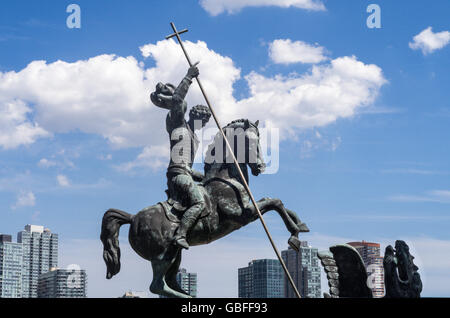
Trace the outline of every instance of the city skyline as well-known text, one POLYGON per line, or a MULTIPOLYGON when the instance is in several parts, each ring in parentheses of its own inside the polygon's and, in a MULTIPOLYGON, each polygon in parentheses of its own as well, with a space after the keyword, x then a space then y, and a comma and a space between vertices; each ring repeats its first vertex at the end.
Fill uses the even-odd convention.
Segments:
MULTIPOLYGON (((372 27, 368 10, 373 1, 294 0, 285 2, 262 0, 247 1, 201 0, 152 2, 135 0, 133 4, 117 0, 37 1, 16 0, 3 3, 0 13, 0 194, 1 232, 14 234, 25 224, 43 224, 63 236, 59 240, 59 266, 78 264, 89 273, 89 297, 118 297, 127 289, 148 291, 152 276, 150 264, 135 254, 127 241, 128 226, 124 226, 119 237, 122 255, 122 271, 113 279, 107 281, 99 236, 103 213, 113 207, 133 214, 166 198, 166 170, 168 162, 168 137, 164 127, 166 112, 152 105, 150 95, 159 81, 178 84, 188 67, 182 52, 174 40, 164 40, 172 31, 169 23, 174 22, 179 29, 190 29, 182 36, 194 62, 199 61, 200 77, 223 125, 238 118, 260 119, 260 127, 279 128, 279 144, 272 147, 270 153, 279 155, 277 173, 250 177, 250 187, 256 199, 264 197, 279 198, 309 226, 311 233, 301 233, 299 238, 322 250, 336 244, 363 240, 380 243, 380 250, 399 239, 406 241, 414 257, 424 284, 422 296, 449 296, 450 237, 448 208, 450 203, 450 142, 447 137, 450 127, 450 82, 449 1, 436 0, 431 7, 418 0, 404 2, 381 0, 375 2, 380 9, 381 25, 372 27), (70 23, 68 6, 75 2, 81 10, 80 28, 70 23)), ((220 240, 184 251, 181 266, 202 275, 202 285, 198 297, 237 297, 238 289, 234 270, 248 265, 248 259, 274 259, 275 255, 260 224, 255 222, 220 240)), ((289 235, 278 215, 272 212, 263 216, 279 250, 286 249, 289 235)), ((186 98, 189 106, 206 103, 194 82, 186 98)), ((322 291, 327 286, 322 272, 322 291)), ((204 166, 196 164, 195 169, 202 171, 204 166)))
MULTIPOLYGON (((54 255, 59 255, 58 251, 48 252, 42 253, 42 246, 50 246, 46 244, 38 244, 40 250, 33 252, 33 244, 31 239, 34 235, 34 241, 42 240, 41 234, 46 233, 49 240, 51 231, 43 226, 27 224, 23 231, 17 232, 17 240, 22 242, 12 242, 12 235, 0 233, 0 298, 21 298, 25 297, 50 298, 87 298, 87 272, 75 264, 69 265, 67 269, 58 268, 54 255), (35 267, 38 263, 40 274, 34 276, 29 269, 35 267), (42 254, 47 255, 48 259, 41 262, 42 254), (38 254, 38 262, 31 259, 38 254), (69 290, 67 286, 77 284, 72 286, 73 290, 69 290), (28 249, 28 256, 23 253, 28 249), (30 245, 27 249, 24 245, 30 245)), ((252 259, 245 268, 238 268, 238 298, 296 298, 277 259, 252 259), (272 272, 275 266, 279 276, 273 276, 272 272)), ((301 241, 298 254, 289 246, 287 250, 280 251, 282 258, 302 297, 315 298, 323 298, 321 290, 327 290, 327 281, 317 255, 319 250, 310 246, 307 241, 301 241)), ((383 259, 380 249, 381 244, 362 240, 345 243, 355 248, 361 256, 369 276, 373 275, 371 280, 374 297, 384 297, 384 282, 383 259)), ((186 268, 180 268, 177 274, 176 279, 182 289, 194 297, 198 296, 197 273, 187 272, 186 268)), ((148 297, 155 297, 146 292, 139 292, 140 296, 134 296, 131 291, 124 294, 123 298, 148 297)), ((56 238, 56 247, 58 234, 52 233, 56 238)))
POLYGON ((87 293, 87 275, 85 270, 81 269, 79 265, 73 264, 64 269, 58 268, 58 243, 59 235, 50 231, 50 229, 40 225, 26 224, 24 230, 18 231, 16 242, 13 242, 12 235, 0 233, 0 298, 69 298, 86 297, 87 293))
MULTIPOLYGON (((289 281, 278 259, 254 259, 249 262, 247 267, 238 268, 238 278, 239 298, 298 298, 289 281)), ((298 253, 289 246, 288 249, 281 251, 281 256, 292 279, 296 287, 302 298, 322 298, 321 287, 321 268, 318 256, 318 249, 310 246, 307 241, 300 241, 300 249, 298 253)))

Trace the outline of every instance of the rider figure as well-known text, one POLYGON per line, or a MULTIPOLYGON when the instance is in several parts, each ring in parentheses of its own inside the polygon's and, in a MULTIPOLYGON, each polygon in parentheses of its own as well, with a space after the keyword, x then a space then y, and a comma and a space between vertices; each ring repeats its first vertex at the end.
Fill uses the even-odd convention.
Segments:
POLYGON ((168 192, 170 198, 176 200, 189 208, 184 213, 180 225, 174 239, 175 244, 185 249, 189 248, 186 238, 187 233, 192 227, 205 208, 205 202, 202 194, 196 182, 203 180, 203 174, 192 169, 194 158, 199 145, 199 141, 195 133, 195 129, 200 129, 206 125, 210 118, 211 114, 208 107, 201 105, 194 106, 189 113, 189 121, 185 121, 185 114, 187 110, 187 104, 184 99, 192 82, 192 78, 199 76, 199 71, 196 64, 189 68, 188 72, 177 88, 170 84, 157 83, 156 91, 151 94, 151 100, 157 106, 169 110, 166 120, 166 129, 170 137, 171 158, 167 173, 168 192))

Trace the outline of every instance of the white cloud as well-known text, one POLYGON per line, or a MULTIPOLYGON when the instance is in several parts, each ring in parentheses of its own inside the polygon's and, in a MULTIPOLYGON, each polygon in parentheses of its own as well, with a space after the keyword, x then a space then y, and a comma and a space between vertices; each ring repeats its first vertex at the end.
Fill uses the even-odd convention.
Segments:
POLYGON ((59 186, 64 187, 69 187, 70 185, 69 178, 68 180, 67 176, 63 175, 57 175, 57 177, 56 178, 59 185, 59 186))
POLYGON ((322 11, 326 10, 326 9, 322 1, 318 0, 200 0, 200 4, 207 12, 213 16, 216 16, 224 12, 231 14, 236 13, 246 7, 254 7, 275 6, 283 8, 288 8, 292 7, 296 8, 309 10, 314 11, 322 11))
POLYGON ((311 45, 307 43, 301 41, 297 41, 293 42, 289 39, 278 39, 269 44, 269 55, 271 59, 274 63, 282 64, 301 63, 310 63, 315 64, 327 60, 327 57, 323 54, 325 54, 325 48, 317 45, 311 45))
MULTIPOLYGON (((323 126, 331 123, 340 118, 353 116, 357 109, 370 104, 376 97, 381 86, 386 83, 381 70, 378 66, 365 64, 353 56, 336 58, 329 63, 322 65, 314 65, 309 73, 301 74, 292 74, 288 76, 277 75, 273 77, 268 77, 252 72, 245 77, 250 89, 250 97, 237 101, 233 96, 233 85, 240 77, 240 70, 235 67, 231 59, 221 56, 213 51, 209 50, 204 42, 192 43, 186 40, 185 45, 195 61, 200 60, 200 75, 204 86, 223 125, 233 119, 245 117, 255 120, 259 119, 268 126, 283 128, 284 133, 296 128, 307 128, 323 126)), ((184 59, 175 43, 170 40, 148 45, 141 48, 144 56, 151 57, 156 60, 156 68, 148 69, 145 74, 149 78, 160 78, 162 82, 169 81, 177 83, 183 76, 186 68, 184 59)), ((205 103, 200 91, 195 84, 187 96, 188 104, 205 103)))
POLYGON ((282 128, 286 130, 297 128, 308 128, 324 126, 334 122, 340 118, 347 118, 353 116, 359 108, 369 105, 376 97, 382 85, 386 83, 380 68, 373 64, 367 65, 353 57, 342 57, 332 60, 329 64, 313 66, 311 72, 301 75, 291 75, 286 77, 279 75, 269 78, 254 72, 245 77, 250 88, 250 97, 244 100, 239 101, 240 109, 247 114, 264 114, 262 119, 269 126, 282 128))
POLYGON ((73 150, 67 152, 63 149, 48 157, 51 159, 44 158, 40 159, 37 165, 41 168, 48 168, 57 167, 61 169, 71 168, 75 168, 75 164, 71 161, 71 158, 79 158, 79 153, 75 150, 71 149, 73 150))
MULTIPOLYGON (((7 149, 11 149, 16 148, 21 145, 28 145, 33 143, 40 137, 45 137, 49 136, 49 133, 37 124, 32 122, 27 119, 28 114, 33 111, 22 101, 14 99, 8 100, 4 100, 0 89, 0 147, 7 149)), ((0 71, 0 83, 4 80, 0 71)))
MULTIPOLYGON (((155 67, 146 68, 133 57, 120 57, 112 55, 103 55, 72 63, 60 61, 48 64, 44 61, 35 61, 19 72, 0 73, 0 100, 15 101, 15 112, 22 110, 19 117, 30 132, 29 138, 16 141, 14 145, 31 143, 38 137, 43 137, 50 133, 63 133, 73 131, 102 135, 115 147, 144 147, 144 151, 135 161, 120 167, 125 171, 140 167, 156 167, 167 164, 166 157, 161 155, 167 146, 168 138, 165 128, 166 111, 152 105, 148 96, 158 82, 170 82, 177 85, 187 71, 187 64, 178 44, 170 39, 141 47, 142 56, 155 60, 155 67), (34 123, 29 122, 25 115, 32 107, 24 105, 33 105, 34 123)), ((233 95, 233 86, 241 77, 240 71, 230 58, 221 55, 208 48, 206 43, 200 41, 193 43, 185 40, 185 45, 194 61, 200 61, 199 69, 203 85, 223 125, 237 118, 259 119, 268 126, 282 128, 281 135, 288 133, 292 136, 296 135, 295 130, 327 125, 341 118, 351 117, 359 109, 370 104, 375 99, 381 86, 386 82, 379 66, 365 64, 354 57, 339 57, 327 63, 313 66, 309 73, 267 77, 252 71, 245 78, 250 88, 250 97, 236 101, 233 95)), ((193 83, 187 98, 188 105, 205 104, 204 99, 197 85, 193 83)), ((44 158, 40 166, 52 165, 48 159, 44 158)), ((6 134, 13 135, 15 130, 9 129, 6 134)), ((5 143, 14 138, 5 138, 5 143)), ((210 121, 210 127, 215 125, 210 121)))
POLYGON ((153 170, 156 170, 160 168, 165 167, 168 165, 170 159, 169 154, 169 146, 149 146, 144 148, 142 152, 139 154, 135 160, 121 164, 116 167, 118 171, 128 172, 133 170, 137 168, 149 168, 153 170))
POLYGON ((43 158, 38 162, 38 166, 42 168, 47 168, 52 167, 57 165, 57 163, 55 161, 49 160, 45 158, 43 158))
POLYGON ((59 61, 49 64, 44 61, 34 61, 21 71, 1 74, 0 95, 2 99, 18 100, 35 105, 35 121, 47 130, 56 133, 63 133, 78 130, 88 133, 100 134, 117 146, 139 145, 145 137, 146 127, 155 123, 155 119, 151 116, 148 94, 150 87, 143 78, 144 72, 133 57, 124 58, 111 55, 101 55, 88 60, 71 63, 59 61))
MULTIPOLYGON (((200 41, 193 43, 185 40, 184 44, 193 61, 200 61, 199 67, 202 84, 210 99, 223 125, 228 122, 231 118, 236 120, 236 116, 241 116, 239 109, 237 108, 236 101, 233 96, 233 85, 237 80, 241 78, 240 69, 236 68, 231 58, 222 56, 207 47, 207 43, 200 41)), ((186 73, 187 67, 187 63, 180 49, 179 45, 172 41, 162 41, 155 44, 151 44, 141 47, 143 56, 153 58, 156 62, 156 68, 147 69, 145 74, 147 78, 155 79, 154 82, 170 82, 177 85, 186 73)), ((193 83, 187 97, 188 105, 205 104, 203 96, 197 84, 193 83)), ((162 114, 165 119, 166 112, 153 106, 156 112, 162 114)))
POLYGON ((405 202, 422 202, 445 203, 450 203, 450 190, 431 190, 433 191, 428 191, 423 194, 419 195, 405 195, 403 194, 391 196, 387 198, 392 201, 405 202))
POLYGON ((17 198, 16 203, 11 207, 14 209, 21 207, 28 207, 35 206, 35 203, 36 199, 34 193, 31 191, 20 191, 20 192, 17 196, 17 198))
POLYGON ((413 41, 409 43, 409 47, 414 50, 421 50, 424 55, 430 54, 439 49, 441 49, 450 43, 450 31, 445 31, 434 33, 431 26, 414 36, 413 41))
POLYGON ((335 152, 342 142, 342 138, 338 136, 334 137, 320 134, 317 130, 313 133, 306 133, 301 136, 302 141, 299 146, 300 158, 304 159, 313 157, 314 153, 318 151, 328 151, 335 152))

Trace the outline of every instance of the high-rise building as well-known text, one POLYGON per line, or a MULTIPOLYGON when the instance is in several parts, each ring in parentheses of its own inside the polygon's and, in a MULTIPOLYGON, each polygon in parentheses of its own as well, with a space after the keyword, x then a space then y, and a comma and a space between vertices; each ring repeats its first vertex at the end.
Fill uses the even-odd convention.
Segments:
POLYGON ((87 298, 87 275, 85 270, 79 269, 61 269, 53 268, 49 271, 39 275, 37 294, 39 298, 87 298))
POLYGON ((176 279, 181 288, 187 293, 193 297, 197 297, 197 273, 188 273, 186 269, 182 268, 177 272, 176 279))
POLYGON ((22 271, 23 253, 22 244, 12 242, 12 238, 11 235, 0 235, 0 298, 22 298, 22 271))
POLYGON ((239 287, 238 294, 238 298, 283 298, 284 283, 283 279, 284 275, 283 270, 279 261, 274 259, 261 259, 259 260, 254 260, 249 263, 248 267, 240 268, 238 270, 238 283, 239 287))
MULTIPOLYGON (((298 253, 290 247, 286 250, 282 251, 281 255, 292 278, 297 289, 302 297, 307 298, 321 298, 321 269, 319 265, 319 260, 317 254, 319 249, 315 248, 311 248, 306 241, 302 241, 299 252, 298 253)), ((284 297, 289 298, 295 298, 297 297, 290 283, 284 274, 284 297)))
POLYGON ((18 233, 18 242, 22 244, 23 248, 22 281, 22 297, 27 298, 35 298, 38 296, 37 291, 39 275, 47 272, 52 268, 56 268, 58 264, 58 234, 54 233, 42 226, 30 225, 26 225, 24 230, 18 233))
POLYGON ((346 243, 352 246, 358 251, 362 258, 366 267, 370 279, 369 280, 371 286, 369 286, 372 290, 373 297, 379 298, 384 296, 384 277, 383 258, 380 254, 380 244, 370 242, 363 241, 359 242, 352 242, 346 243))

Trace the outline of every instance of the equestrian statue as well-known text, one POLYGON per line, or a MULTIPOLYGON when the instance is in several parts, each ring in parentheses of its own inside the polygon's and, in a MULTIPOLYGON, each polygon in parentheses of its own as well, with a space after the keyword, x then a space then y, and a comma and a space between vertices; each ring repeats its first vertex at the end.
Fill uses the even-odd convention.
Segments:
MULTIPOLYGON (((234 158, 241 158, 239 165, 242 174, 238 171, 236 163, 230 160, 222 134, 218 133, 209 147, 204 165, 204 174, 192 168, 199 141, 195 131, 205 126, 211 117, 211 113, 208 107, 201 105, 193 106, 189 113, 189 121, 184 120, 188 108, 185 99, 193 79, 199 76, 198 63, 191 66, 179 85, 158 83, 155 90, 151 95, 151 100, 157 107, 167 110, 166 129, 169 135, 171 154, 167 174, 167 200, 148 207, 133 215, 117 209, 110 209, 104 214, 101 231, 101 239, 104 247, 103 256, 107 269, 107 280, 120 272, 119 228, 125 224, 130 224, 129 235, 129 242, 134 251, 152 264, 153 280, 150 286, 150 292, 168 297, 190 298, 188 294, 182 290, 176 280, 176 275, 180 266, 183 248, 211 243, 258 219, 259 215, 244 184, 248 184, 248 166, 255 177, 263 173, 266 166, 260 148, 258 121, 254 122, 247 119, 234 120, 223 128, 232 141, 243 141, 232 143, 234 158)), ((299 247, 298 233, 309 231, 308 227, 300 221, 296 213, 286 208, 280 199, 264 198, 255 203, 262 214, 274 210, 279 214, 290 234, 288 244, 298 251, 299 247)))

